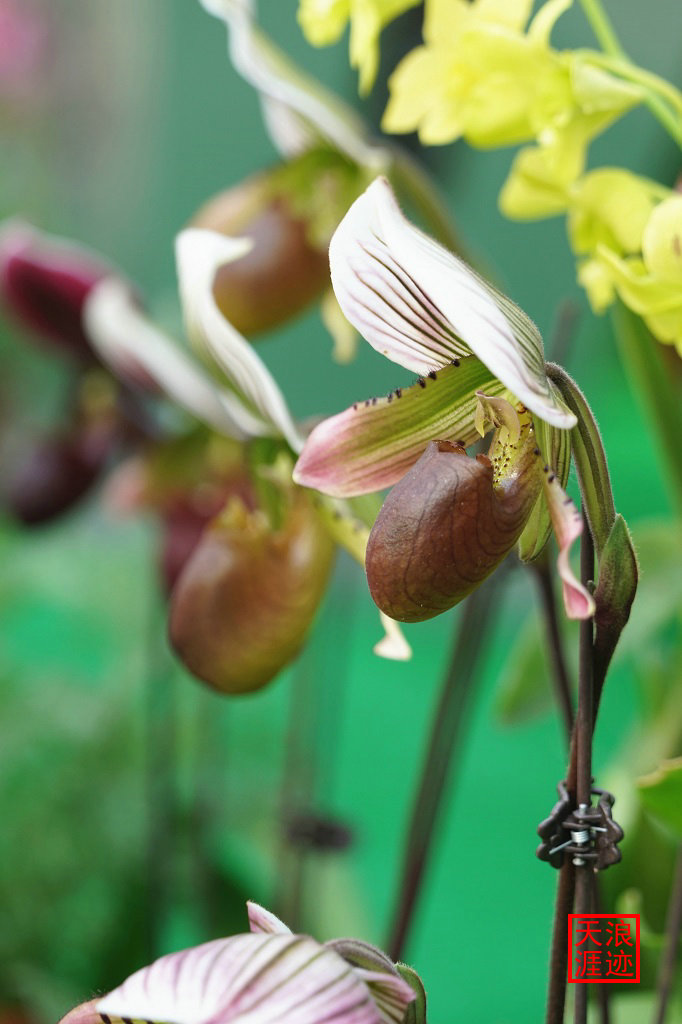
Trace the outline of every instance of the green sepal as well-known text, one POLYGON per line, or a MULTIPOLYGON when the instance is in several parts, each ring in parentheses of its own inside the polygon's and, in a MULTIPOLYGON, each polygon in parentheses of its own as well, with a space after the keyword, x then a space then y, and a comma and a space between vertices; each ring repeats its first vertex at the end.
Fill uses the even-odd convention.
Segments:
POLYGON ((416 999, 408 1005, 404 1019, 403 1024, 426 1024, 427 1016, 427 1002, 426 993, 420 977, 414 969, 405 964, 399 962, 395 965, 397 970, 400 975, 410 986, 415 993, 416 999))
POLYGON ((567 405, 577 418, 577 425, 570 431, 572 450, 578 475, 582 499, 593 538, 597 555, 600 559, 612 529, 616 514, 606 458, 597 423, 584 395, 572 378, 557 364, 546 363, 547 376, 555 383, 567 405))

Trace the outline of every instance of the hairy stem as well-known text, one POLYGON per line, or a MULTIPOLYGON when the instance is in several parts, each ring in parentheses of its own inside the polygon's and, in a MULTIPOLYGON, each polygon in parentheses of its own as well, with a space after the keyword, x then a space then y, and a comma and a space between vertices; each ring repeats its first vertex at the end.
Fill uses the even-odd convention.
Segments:
POLYGON ((481 657, 494 611, 502 590, 498 571, 496 578, 481 587, 468 597, 464 606, 434 719, 428 748, 407 832, 407 838, 387 946, 390 958, 396 962, 402 959, 417 905, 448 778, 462 734, 462 726, 473 696, 481 657))

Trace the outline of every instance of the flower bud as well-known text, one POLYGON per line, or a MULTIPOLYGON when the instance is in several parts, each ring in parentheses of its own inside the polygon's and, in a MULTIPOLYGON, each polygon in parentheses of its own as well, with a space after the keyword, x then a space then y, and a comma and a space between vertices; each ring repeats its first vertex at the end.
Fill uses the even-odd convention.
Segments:
POLYGON ((366 568, 370 591, 377 606, 390 617, 405 622, 423 621, 448 610, 468 595, 501 563, 519 538, 542 484, 530 423, 526 417, 519 442, 499 441, 500 435, 509 434, 505 426, 497 431, 489 456, 479 455, 471 459, 461 444, 440 440, 432 441, 418 461, 390 492, 371 531, 366 552, 366 568))
POLYGON ((21 324, 41 338, 82 359, 91 360, 90 344, 81 322, 84 303, 95 284, 112 270, 105 263, 86 249, 60 238, 52 238, 21 222, 9 221, 0 232, 0 300, 21 324))
POLYGON ((253 243, 252 249, 241 258, 223 266, 217 272, 214 285, 215 299, 222 313, 238 331, 248 336, 279 326, 299 313, 319 296, 329 284, 329 269, 326 249, 315 247, 309 239, 307 223, 294 213, 288 194, 277 185, 277 170, 257 175, 209 200, 192 219, 192 226, 211 230, 227 235, 249 237, 253 243))
POLYGON ((208 526, 181 574, 171 595, 170 640, 180 658, 192 673, 222 692, 233 694, 251 692, 267 684, 298 653, 324 591, 332 562, 333 544, 304 491, 296 489, 283 526, 273 530, 262 511, 250 512, 240 500, 234 497, 223 512, 208 526))

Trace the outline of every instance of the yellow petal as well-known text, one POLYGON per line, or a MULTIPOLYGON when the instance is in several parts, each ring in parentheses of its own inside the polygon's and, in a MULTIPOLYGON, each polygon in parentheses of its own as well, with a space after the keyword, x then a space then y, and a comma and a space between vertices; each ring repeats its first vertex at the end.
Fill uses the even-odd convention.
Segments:
POLYGON ((639 252, 642 242, 642 235, 655 203, 651 183, 625 170, 614 168, 603 168, 588 173, 577 183, 573 193, 568 225, 569 235, 573 249, 580 253, 592 253, 600 243, 623 254, 639 252))
POLYGON ((647 269, 660 280, 682 288, 682 195, 674 194, 657 206, 653 211, 643 231, 642 244, 642 255, 647 269))
POLYGON ((300 0, 299 10, 297 15, 299 23, 308 42, 315 46, 324 46, 334 43, 339 39, 345 28, 350 14, 350 0, 300 0))
POLYGON ((568 194, 564 183, 556 181, 546 148, 530 147, 520 151, 513 162, 511 171, 500 193, 499 204, 501 211, 509 218, 523 220, 552 216, 564 212, 568 203, 568 194))

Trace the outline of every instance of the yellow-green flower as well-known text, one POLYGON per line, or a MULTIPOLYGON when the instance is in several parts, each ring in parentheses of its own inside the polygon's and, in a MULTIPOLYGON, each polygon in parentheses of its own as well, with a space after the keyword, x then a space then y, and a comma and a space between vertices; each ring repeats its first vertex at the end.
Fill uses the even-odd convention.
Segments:
POLYGON ((641 241, 641 255, 624 255, 602 241, 597 244, 594 256, 580 268, 579 278, 586 287, 592 304, 597 310, 606 308, 609 288, 632 310, 641 316, 653 334, 662 342, 674 344, 682 355, 682 195, 672 193, 651 211, 643 230, 641 241))
POLYGON ((565 212, 574 200, 574 184, 584 172, 588 144, 615 120, 643 98, 639 88, 616 78, 592 64, 590 51, 568 52, 555 55, 563 70, 568 87, 566 105, 551 114, 543 124, 541 118, 536 120, 535 129, 538 145, 522 149, 514 159, 510 173, 502 189, 499 202, 501 211, 510 218, 523 220, 551 216, 565 212))
POLYGON ((301 0, 297 16, 307 40, 314 46, 325 46, 335 42, 339 39, 349 21, 351 25, 350 44, 350 64, 359 70, 359 89, 362 94, 369 92, 375 80, 379 61, 379 35, 384 26, 408 9, 417 5, 421 0, 301 0))
POLYGON ((493 146, 519 142, 532 136, 532 109, 536 101, 544 105, 554 88, 548 83, 557 70, 547 47, 536 47, 522 32, 533 3, 528 0, 509 0, 505 4, 494 0, 430 0, 426 6, 424 25, 424 45, 413 50, 400 64, 390 79, 391 96, 383 121, 384 130, 397 133, 417 130, 424 144, 444 144, 464 135, 474 145, 493 146))
POLYGON ((570 0, 548 0, 525 29, 532 4, 526 0, 427 0, 423 45, 410 52, 390 78, 391 97, 382 122, 385 130, 399 133, 417 130, 424 144, 443 144, 461 137, 481 148, 509 145, 532 140, 538 144, 518 154, 500 200, 504 214, 525 219, 565 212, 570 185, 584 171, 585 153, 590 140, 641 98, 641 91, 594 65, 589 51, 556 52, 550 45, 550 34, 556 20, 570 4, 570 0))

